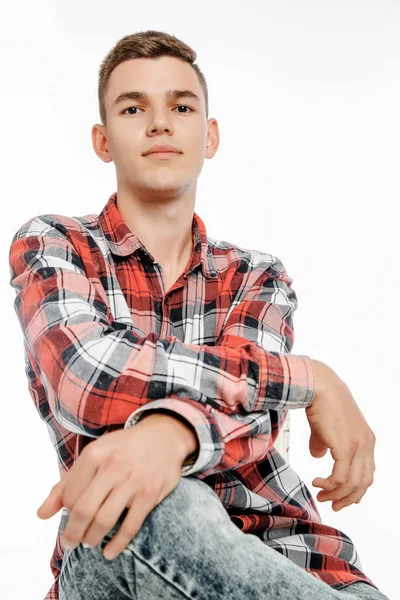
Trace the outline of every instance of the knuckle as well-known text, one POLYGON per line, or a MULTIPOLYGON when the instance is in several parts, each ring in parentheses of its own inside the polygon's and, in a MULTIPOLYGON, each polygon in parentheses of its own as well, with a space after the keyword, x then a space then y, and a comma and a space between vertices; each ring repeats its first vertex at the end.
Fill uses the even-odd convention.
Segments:
POLYGON ((155 495, 155 489, 153 484, 146 484, 141 487, 139 492, 141 496, 146 497, 144 498, 149 498, 155 495))
POLYGON ((94 460, 101 455, 98 447, 95 443, 90 443, 86 446, 85 446, 81 453, 81 456, 84 455, 90 460, 94 460))
POLYGON ((96 527, 109 531, 111 529, 113 522, 112 524, 112 519, 110 519, 108 515, 100 513, 97 513, 97 514, 94 520, 96 527))
POLYGON ((125 526, 121 525, 121 526, 118 533, 119 533, 119 538, 121 538, 121 542, 123 540, 131 540, 136 534, 135 528, 131 526, 127 525, 125 526))
POLYGON ((351 440, 348 442, 348 446, 351 453, 353 453, 357 448, 358 444, 355 440, 351 440))
POLYGON ((360 489, 362 484, 359 482, 357 482, 349 481, 348 484, 350 492, 352 492, 359 489, 359 487, 360 489))
POLYGON ((87 519, 88 518, 88 514, 87 509, 83 508, 82 506, 76 505, 74 511, 74 516, 79 520, 83 521, 87 519))
POLYGON ((121 448, 119 448, 114 450, 110 457, 110 462, 114 464, 119 464, 123 463, 126 459, 126 453, 125 449, 121 448))
POLYGON ((337 475, 332 477, 332 483, 336 485, 340 485, 345 483, 346 481, 345 477, 343 476, 339 476, 337 475))

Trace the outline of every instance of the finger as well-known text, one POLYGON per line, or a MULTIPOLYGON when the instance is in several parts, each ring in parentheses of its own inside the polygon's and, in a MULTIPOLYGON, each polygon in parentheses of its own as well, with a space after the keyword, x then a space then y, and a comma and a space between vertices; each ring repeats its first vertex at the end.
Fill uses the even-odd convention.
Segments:
POLYGON ((108 468, 98 470, 95 476, 76 501, 71 509, 68 523, 64 531, 63 536, 64 545, 68 548, 75 549, 84 538, 86 532, 95 518, 100 507, 114 487, 117 483, 119 476, 115 470, 108 468))
POLYGON ((364 446, 359 445, 353 456, 348 476, 347 482, 338 486, 335 490, 320 492, 318 499, 322 501, 331 500, 335 502, 342 500, 342 503, 337 503, 332 507, 337 506, 344 507, 356 500, 365 489, 364 482, 364 474, 367 469, 367 464, 368 456, 365 455, 366 450, 364 446))
POLYGON ((360 493, 360 489, 355 490, 355 491, 346 498, 345 498, 336 505, 334 507, 332 502, 332 509, 336 511, 340 510, 346 506, 348 506, 353 503, 356 504, 360 504, 362 497, 366 495, 367 490, 365 488, 365 479, 364 480, 364 486, 361 491, 361 495, 360 493), (345 501, 345 504, 341 504, 344 503, 345 501))
POLYGON ((142 489, 137 492, 134 498, 129 510, 118 531, 109 544, 103 549, 103 555, 107 560, 111 560, 118 556, 127 546, 139 531, 143 523, 149 514, 157 504, 155 500, 155 494, 148 495, 142 489))
POLYGON ((63 503, 64 481, 62 480, 55 484, 52 488, 48 496, 47 497, 37 510, 37 516, 42 519, 47 519, 54 515, 63 507, 63 503))
POLYGON ((367 461, 367 465, 366 469, 364 473, 364 478, 363 485, 367 487, 360 496, 355 502, 356 505, 360 503, 368 488, 373 484, 374 478, 374 473, 376 469, 374 458, 374 448, 372 445, 371 451, 368 457, 367 461))
POLYGON ((353 458, 351 472, 349 479, 348 485, 351 486, 351 493, 339 493, 334 497, 332 505, 332 510, 337 511, 355 502, 365 490, 365 486, 363 485, 364 477, 364 473, 366 469, 365 460, 365 456, 361 455, 353 458))
MULTIPOLYGON (((361 489, 357 489, 346 497, 338 501, 332 503, 332 508, 335 512, 340 510, 349 505, 356 502, 360 497, 360 490, 361 489)), ((363 494, 362 490, 361 494, 363 494)))
POLYGON ((347 496, 356 490, 353 486, 349 486, 347 483, 338 486, 333 490, 323 490, 318 493, 317 496, 318 501, 322 502, 339 500, 340 499, 347 496))
POLYGON ((315 478, 312 483, 313 486, 322 488, 326 490, 331 490, 335 489, 338 485, 331 482, 331 481, 324 478, 318 477, 320 478, 315 478))
POLYGON ((360 503, 364 495, 365 495, 366 491, 365 491, 355 503, 358 504, 360 503))
POLYGON ((137 491, 134 488, 131 481, 127 481, 124 485, 115 486, 105 500, 98 510, 95 517, 92 521, 85 533, 82 543, 90 547, 94 547, 101 543, 107 533, 115 526, 123 511, 128 505, 130 506, 137 491))
POLYGON ((340 448, 333 448, 331 451, 332 458, 335 460, 334 464, 332 474, 325 480, 330 484, 335 487, 339 485, 344 484, 347 482, 353 455, 354 455, 354 448, 353 450, 347 442, 340 448))
POLYGON ((94 457, 92 444, 89 444, 82 452, 68 473, 68 477, 66 481, 65 491, 63 498, 65 507, 70 510, 71 513, 77 501, 95 477, 97 472, 100 468, 94 457))

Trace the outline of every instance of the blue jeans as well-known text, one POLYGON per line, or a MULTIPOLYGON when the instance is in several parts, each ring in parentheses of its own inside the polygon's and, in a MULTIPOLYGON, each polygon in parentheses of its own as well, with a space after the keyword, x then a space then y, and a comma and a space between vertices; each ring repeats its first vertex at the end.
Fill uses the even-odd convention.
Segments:
POLYGON ((158 599, 235 600, 389 600, 386 595, 364 582, 354 583, 339 591, 319 580, 288 558, 266 545, 255 535, 242 532, 231 520, 219 498, 208 484, 192 476, 181 477, 177 488, 149 513, 139 531, 118 557, 110 561, 103 557, 102 551, 118 530, 128 511, 124 510, 115 525, 96 548, 88 549, 79 544, 74 550, 66 549, 59 581, 59 600, 154 600, 158 599))

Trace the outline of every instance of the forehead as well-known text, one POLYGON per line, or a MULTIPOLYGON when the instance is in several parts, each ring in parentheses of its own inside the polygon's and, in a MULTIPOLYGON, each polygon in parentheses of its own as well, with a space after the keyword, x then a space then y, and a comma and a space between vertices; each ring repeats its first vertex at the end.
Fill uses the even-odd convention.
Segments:
POLYGON ((159 95, 163 96, 166 90, 173 88, 190 89, 202 99, 202 90, 196 74, 190 64, 185 61, 169 56, 164 56, 153 59, 146 58, 130 59, 119 64, 112 72, 108 83, 106 95, 106 103, 110 106, 121 92, 141 89, 151 96, 159 95))

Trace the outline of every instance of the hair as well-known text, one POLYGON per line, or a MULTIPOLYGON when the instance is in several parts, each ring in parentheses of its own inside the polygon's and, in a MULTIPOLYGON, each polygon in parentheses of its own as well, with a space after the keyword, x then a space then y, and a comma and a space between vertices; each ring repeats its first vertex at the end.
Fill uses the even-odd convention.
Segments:
POLYGON ((128 35, 120 39, 107 55, 101 63, 99 71, 98 92, 99 112, 102 125, 107 126, 107 117, 104 97, 112 71, 121 63, 126 60, 137 58, 155 58, 163 56, 173 56, 189 63, 196 73, 205 97, 205 103, 206 117, 208 120, 208 93, 207 84, 204 76, 197 64, 194 64, 197 56, 196 52, 185 43, 174 36, 161 31, 152 30, 148 30, 128 35))

